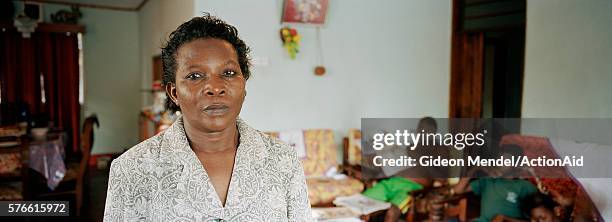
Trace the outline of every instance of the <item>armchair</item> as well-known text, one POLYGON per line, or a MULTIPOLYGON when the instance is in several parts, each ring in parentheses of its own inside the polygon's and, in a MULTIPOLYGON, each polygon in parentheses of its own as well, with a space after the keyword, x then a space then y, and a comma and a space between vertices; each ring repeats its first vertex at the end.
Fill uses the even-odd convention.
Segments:
MULTIPOLYGON (((357 179, 349 177, 341 179, 337 179, 326 176, 328 171, 332 171, 338 167, 337 160, 336 148, 333 131, 329 129, 309 129, 302 131, 304 140, 305 152, 305 156, 301 160, 305 172, 309 198, 310 202, 313 207, 324 207, 333 206, 333 200, 339 196, 349 196, 361 192, 364 188, 363 184, 357 179)), ((269 135, 279 138, 280 132, 268 132, 269 135)))

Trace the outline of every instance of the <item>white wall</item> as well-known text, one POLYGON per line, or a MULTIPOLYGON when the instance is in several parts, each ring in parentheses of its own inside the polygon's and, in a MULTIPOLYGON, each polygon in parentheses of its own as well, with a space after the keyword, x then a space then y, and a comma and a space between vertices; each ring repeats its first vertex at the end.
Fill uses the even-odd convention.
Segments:
MULTIPOLYGON (((83 17, 80 23, 86 26, 86 33, 83 37, 84 56, 85 94, 83 112, 86 116, 92 113, 97 113, 100 121, 100 128, 95 131, 96 139, 92 153, 118 153, 138 143, 138 114, 142 106, 150 105, 149 98, 150 94, 141 89, 151 89, 152 65, 152 57, 160 54, 162 43, 177 26, 193 16, 193 0, 170 1, 166 0, 150 0, 140 11, 136 12, 86 8, 81 8, 83 17)), ((44 11, 47 21, 50 21, 50 14, 62 9, 70 10, 69 6, 53 4, 44 4, 44 11)), ((15 5, 21 4, 17 1, 15 5)))
POLYGON ((252 49, 252 57, 256 59, 268 58, 269 66, 254 66, 252 78, 247 81, 247 97, 240 116, 259 130, 277 130, 301 128, 330 128, 335 131, 337 143, 347 133, 349 128, 359 128, 361 117, 421 117, 425 115, 444 117, 448 116, 451 21, 451 1, 410 1, 398 0, 381 2, 372 0, 331 0, 326 25, 321 31, 323 57, 328 73, 322 77, 315 76, 312 70, 317 65, 316 32, 314 28, 295 26, 303 37, 297 60, 291 60, 282 46, 279 35, 282 1, 218 0, 201 0, 195 2, 194 13, 198 15, 205 11, 217 16, 237 27, 241 36, 252 49))
MULTIPOLYGON (((152 85, 152 62, 153 57, 161 54, 161 48, 171 32, 175 30, 179 25, 193 17, 193 12, 194 4, 193 0, 182 0, 178 1, 162 0, 149 0, 138 13, 139 23, 138 29, 140 33, 140 49, 141 89, 151 89, 152 85)), ((141 106, 149 106, 152 102, 150 92, 141 91, 141 106)))
MULTIPOLYGON (((80 8, 83 16, 79 23, 86 27, 86 32, 83 37, 84 103, 82 107, 82 112, 86 117, 92 113, 97 113, 101 127, 95 130, 95 138, 92 154, 119 152, 134 145, 138 142, 138 124, 137 116, 139 108, 140 95, 139 82, 140 81, 138 15, 136 12, 132 12, 87 8, 80 8)), ((70 6, 54 4, 42 4, 46 22, 51 22, 50 14, 62 9, 70 10, 70 6)), ((14 2, 17 8, 22 2, 14 2)))
POLYGON ((572 0, 562 0, 558 1, 527 1, 527 12, 526 53, 522 117, 579 117, 608 118, 612 117, 612 1, 605 0, 576 1, 572 0))
MULTIPOLYGON (((526 53, 522 116, 527 117, 553 117, 574 118, 579 117, 598 118, 612 118, 612 1, 606 0, 575 1, 571 0, 543 1, 527 1, 527 16, 526 53)), ((612 195, 608 191, 612 180, 608 178, 580 178, 581 182, 595 203, 604 218, 612 218, 612 195)), ((598 121, 591 119, 579 121, 588 125, 581 136, 578 127, 564 127, 572 132, 556 132, 559 137, 585 141, 595 141, 606 145, 605 141, 598 141, 597 138, 610 141, 609 137, 600 136, 610 132, 605 130, 598 131, 587 121, 598 121), (593 132, 597 133, 594 140, 593 132)))

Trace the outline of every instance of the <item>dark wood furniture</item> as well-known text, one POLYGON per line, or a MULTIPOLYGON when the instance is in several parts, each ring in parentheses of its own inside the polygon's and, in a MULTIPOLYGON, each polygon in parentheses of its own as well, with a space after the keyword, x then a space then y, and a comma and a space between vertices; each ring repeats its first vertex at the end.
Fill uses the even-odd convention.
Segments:
POLYGON ((20 168, 18 171, 5 173, 0 175, 0 193, 6 194, 13 193, 12 198, 4 198, 0 197, 0 200, 26 200, 30 199, 30 195, 28 187, 29 183, 29 166, 28 162, 29 156, 29 139, 27 135, 23 135, 12 139, 20 142, 16 146, 4 147, 0 148, 0 154, 19 154, 20 163, 20 168), (19 187, 14 187, 10 184, 19 183, 19 187))
POLYGON ((426 220, 431 221, 446 221, 450 219, 456 219, 459 221, 464 222, 477 217, 479 213, 479 199, 471 193, 449 196, 447 192, 450 188, 446 185, 445 187, 425 189, 411 192, 414 199, 414 204, 409 210, 406 215, 406 222, 422 221, 426 220), (441 217, 435 220, 434 215, 438 215, 441 217))
POLYGON ((83 193, 84 184, 89 181, 86 173, 88 164, 91 154, 91 149, 93 145, 94 137, 94 131, 93 133, 94 124, 99 127, 97 116, 94 114, 85 119, 81 135, 81 143, 80 150, 82 155, 81 160, 77 163, 68 163, 67 166, 66 173, 56 190, 38 195, 39 198, 45 198, 70 195, 74 196, 76 201, 76 215, 80 217, 80 211, 83 204, 83 193))

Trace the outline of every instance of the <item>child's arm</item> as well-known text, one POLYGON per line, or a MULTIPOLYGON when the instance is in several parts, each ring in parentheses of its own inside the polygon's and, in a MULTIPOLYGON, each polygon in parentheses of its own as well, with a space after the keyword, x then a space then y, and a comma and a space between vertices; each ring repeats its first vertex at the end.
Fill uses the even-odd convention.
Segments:
POLYGON ((480 168, 471 168, 467 173, 467 177, 465 177, 461 178, 459 182, 451 188, 449 192, 450 192, 451 195, 457 194, 461 194, 473 191, 470 185, 470 181, 475 173, 480 168))
POLYGON ((502 173, 499 168, 493 167, 474 167, 476 168, 471 168, 467 173, 467 177, 461 178, 458 184, 457 184, 450 190, 451 194, 460 194, 473 191, 470 185, 470 181, 478 171, 485 173, 488 177, 498 177, 502 176, 502 173))
POLYGON ((461 194, 473 191, 469 185, 469 183, 471 178, 467 177, 463 177, 465 178, 461 178, 459 182, 457 184, 450 188, 450 191, 449 191, 451 195, 456 194, 461 194))

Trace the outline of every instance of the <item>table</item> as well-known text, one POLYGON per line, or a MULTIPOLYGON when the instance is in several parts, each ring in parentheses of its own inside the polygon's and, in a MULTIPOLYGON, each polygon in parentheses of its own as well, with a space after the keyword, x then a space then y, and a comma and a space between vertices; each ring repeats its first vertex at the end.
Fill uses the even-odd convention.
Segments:
POLYGON ((29 167, 38 172, 46 178, 49 189, 54 190, 62 180, 66 172, 66 167, 64 162, 65 154, 66 135, 63 133, 56 135, 51 135, 44 140, 35 140, 29 143, 29 167))

